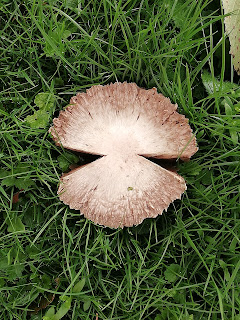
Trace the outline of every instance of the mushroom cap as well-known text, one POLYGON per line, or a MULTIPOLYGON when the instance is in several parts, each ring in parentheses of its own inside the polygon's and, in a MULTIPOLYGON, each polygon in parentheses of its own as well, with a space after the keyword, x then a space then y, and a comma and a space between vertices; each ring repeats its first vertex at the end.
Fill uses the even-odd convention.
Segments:
POLYGON ((186 187, 184 179, 177 174, 161 167, 143 157, 153 157, 163 159, 177 159, 188 160, 198 150, 194 136, 186 118, 177 112, 177 105, 172 104, 169 99, 158 93, 155 88, 148 90, 140 88, 134 83, 116 83, 104 86, 99 85, 92 87, 85 93, 79 93, 70 99, 70 104, 65 110, 60 112, 59 117, 53 120, 54 126, 49 129, 56 144, 71 150, 104 156, 89 164, 74 170, 62 176, 58 192, 61 200, 72 208, 78 210, 88 218, 96 223, 114 228, 139 224, 144 218, 157 216, 167 209, 170 203, 176 199, 180 199, 186 187))
POLYGON ((60 186, 58 192, 61 200, 69 205, 71 209, 79 210, 89 219, 99 224, 114 228, 140 224, 146 218, 150 218, 155 217, 167 209, 170 203, 176 199, 180 199, 182 194, 186 189, 185 180, 176 173, 165 169, 141 156, 135 155, 121 158, 114 155, 109 155, 98 159, 91 163, 71 171, 71 172, 62 176, 60 186))
POLYGON ((50 131, 57 145, 61 145, 66 148, 77 151, 100 155, 106 155, 116 153, 124 154, 129 153, 164 159, 171 159, 180 158, 184 160, 189 158, 197 151, 196 140, 188 123, 188 119, 181 115, 176 111, 177 105, 172 104, 169 99, 160 94, 158 94, 156 88, 148 90, 139 88, 135 83, 116 83, 104 86, 99 85, 92 87, 85 93, 79 93, 70 99, 70 105, 63 111, 61 111, 59 117, 53 120, 54 126, 50 131))

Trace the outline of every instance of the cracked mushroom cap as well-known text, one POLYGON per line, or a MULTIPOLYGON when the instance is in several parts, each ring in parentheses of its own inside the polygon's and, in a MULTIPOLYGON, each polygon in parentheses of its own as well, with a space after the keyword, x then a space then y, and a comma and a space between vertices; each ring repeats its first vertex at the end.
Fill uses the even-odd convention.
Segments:
POLYGON ((152 157, 162 159, 177 159, 188 160, 197 151, 196 140, 186 118, 177 112, 177 105, 173 105, 169 99, 158 93, 155 88, 149 90, 141 89, 134 83, 116 83, 104 86, 98 85, 91 88, 85 93, 80 93, 70 99, 70 105, 53 120, 54 126, 49 129, 56 144, 75 151, 101 155, 102 157, 91 163, 80 167, 62 176, 58 193, 61 200, 73 209, 79 210, 84 216, 98 224, 114 228, 137 225, 146 218, 155 217, 167 209, 170 203, 180 198, 186 187, 184 179, 176 173, 165 169, 144 157, 152 157))

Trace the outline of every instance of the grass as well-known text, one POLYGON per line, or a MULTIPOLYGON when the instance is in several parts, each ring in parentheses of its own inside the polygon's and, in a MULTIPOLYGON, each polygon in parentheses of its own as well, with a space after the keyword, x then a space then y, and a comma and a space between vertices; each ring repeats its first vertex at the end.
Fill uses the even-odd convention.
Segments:
POLYGON ((240 97, 238 86, 239 78, 233 73, 229 53, 229 43, 225 34, 220 1, 203 0, 121 1, 97 0, 32 1, 4 0, 0 3, 0 90, 0 212, 0 319, 92 319, 137 319, 162 320, 169 319, 240 320, 240 222, 239 175, 240 171, 239 124, 240 97), (148 219, 136 227, 113 230, 95 225, 60 202, 56 194, 59 177, 73 163, 83 164, 86 159, 55 146, 48 132, 53 119, 69 102, 70 96, 95 84, 106 84, 117 80, 133 82, 144 88, 154 87, 179 105, 179 112, 186 115, 197 137, 199 150, 189 163, 180 164, 180 174, 187 180, 188 188, 181 201, 175 201, 166 213, 156 219, 148 219))

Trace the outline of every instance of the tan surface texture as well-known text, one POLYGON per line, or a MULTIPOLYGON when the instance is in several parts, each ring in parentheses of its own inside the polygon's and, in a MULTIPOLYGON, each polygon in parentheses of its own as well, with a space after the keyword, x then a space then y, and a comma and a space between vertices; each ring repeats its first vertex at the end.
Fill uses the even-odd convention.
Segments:
POLYGON ((57 145, 76 151, 102 155, 103 157, 89 164, 76 169, 62 176, 58 192, 61 200, 72 208, 78 210, 87 218, 99 224, 115 228, 136 225, 142 222, 146 217, 155 217, 167 209, 170 203, 179 198, 186 188, 184 179, 177 174, 147 160, 143 156, 165 159, 172 159, 179 158, 187 161, 197 150, 196 140, 186 118, 177 112, 177 105, 172 104, 169 99, 158 93, 155 88, 149 90, 141 89, 134 83, 116 83, 104 86, 94 86, 85 93, 80 93, 71 99, 69 106, 53 121, 54 125, 50 131, 57 145))

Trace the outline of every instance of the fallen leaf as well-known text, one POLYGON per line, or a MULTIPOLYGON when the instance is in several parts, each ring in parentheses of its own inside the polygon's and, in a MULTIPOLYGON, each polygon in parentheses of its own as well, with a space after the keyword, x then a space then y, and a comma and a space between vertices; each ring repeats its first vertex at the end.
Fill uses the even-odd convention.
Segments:
POLYGON ((233 58, 233 64, 235 69, 240 76, 240 1, 232 0, 222 0, 224 10, 224 14, 227 15, 224 20, 225 24, 226 31, 229 37, 231 47, 230 52, 233 58))
MULTIPOLYGON (((38 313, 41 310, 47 308, 48 305, 52 303, 55 297, 55 294, 49 293, 45 296, 41 296, 39 301, 38 302, 34 301, 30 304, 29 309, 33 311, 28 311, 28 314, 34 315, 38 313)), ((57 289, 60 283, 60 278, 57 278, 54 280, 56 284, 55 289, 57 289)))
POLYGON ((25 189, 22 189, 20 190, 13 195, 12 202, 14 204, 18 202, 19 200, 20 191, 21 192, 25 189))

